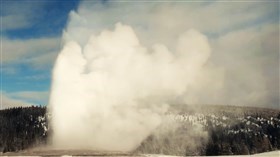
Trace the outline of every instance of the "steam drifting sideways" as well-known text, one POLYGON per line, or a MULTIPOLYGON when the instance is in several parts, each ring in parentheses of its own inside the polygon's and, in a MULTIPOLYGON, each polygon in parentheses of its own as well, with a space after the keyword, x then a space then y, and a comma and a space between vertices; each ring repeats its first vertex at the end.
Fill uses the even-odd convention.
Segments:
MULTIPOLYGON (((77 12, 71 12, 68 25, 63 35, 63 44, 62 49, 57 58, 53 71, 52 86, 49 104, 49 110, 52 115, 51 123, 53 131, 52 142, 55 147, 66 149, 86 149, 120 151, 130 151, 136 149, 141 143, 146 138, 163 122, 163 116, 171 103, 197 103, 206 102, 215 103, 224 98, 222 94, 224 89, 224 70, 209 63, 211 51, 207 37, 195 29, 187 29, 178 33, 172 45, 152 42, 147 38, 147 34, 141 34, 141 29, 132 24, 135 19, 115 21, 110 19, 108 15, 84 2, 77 12), (97 16, 101 15, 109 18, 102 20, 97 16), (106 23, 107 20, 114 23, 106 23), (104 21, 104 25, 99 24, 104 21)), ((111 16, 120 11, 109 6, 111 16)), ((158 35, 155 39, 159 39, 158 35)))

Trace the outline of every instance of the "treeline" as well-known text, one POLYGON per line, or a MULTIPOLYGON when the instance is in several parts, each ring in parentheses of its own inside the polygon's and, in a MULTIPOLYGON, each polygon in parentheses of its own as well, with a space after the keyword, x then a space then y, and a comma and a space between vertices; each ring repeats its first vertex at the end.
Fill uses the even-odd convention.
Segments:
MULTIPOLYGON (((181 124, 171 129, 163 129, 156 135, 151 135, 136 149, 135 153, 142 153, 176 155, 230 155, 253 154, 280 149, 280 111, 275 111, 279 114, 267 114, 267 112, 247 113, 242 116, 237 116, 232 113, 220 113, 216 114, 196 113, 174 114, 175 120, 170 122, 176 124, 174 123, 181 124), (199 123, 202 127, 203 131, 199 132, 193 128, 199 123), (202 132, 206 132, 207 136, 201 136, 202 132), (167 130, 171 130, 168 132, 163 132, 167 130)), ((47 137, 50 133, 48 126, 46 111, 46 107, 20 107, 2 110, 0 110, 0 152, 10 152, 22 150, 47 143, 47 137)))
POLYGON ((261 114, 249 115, 245 115, 243 119, 238 123, 232 126, 226 127, 219 126, 213 127, 213 124, 208 120, 208 127, 207 127, 209 134, 209 138, 208 143, 206 146, 206 150, 205 155, 244 155, 253 154, 270 151, 276 150, 280 150, 280 112, 277 117, 271 117, 268 119, 263 118, 261 114))
POLYGON ((215 113, 189 113, 173 114, 171 119, 174 119, 173 124, 179 123, 176 129, 171 129, 167 127, 159 130, 170 130, 169 132, 161 133, 156 132, 148 137, 145 141, 143 141, 136 151, 140 153, 157 154, 193 156, 205 155, 210 156, 215 155, 246 155, 259 153, 276 150, 280 150, 280 112, 268 115, 267 112, 260 111, 256 112, 240 114, 237 116, 231 112, 215 113), (207 137, 202 133, 206 131, 207 137))
POLYGON ((46 113, 46 107, 37 107, 34 106, 30 107, 21 107, 13 108, 2 110, 0 110, 0 152, 9 152, 21 150, 26 149, 35 145, 38 145, 46 143, 47 135, 47 119, 45 115, 46 113))

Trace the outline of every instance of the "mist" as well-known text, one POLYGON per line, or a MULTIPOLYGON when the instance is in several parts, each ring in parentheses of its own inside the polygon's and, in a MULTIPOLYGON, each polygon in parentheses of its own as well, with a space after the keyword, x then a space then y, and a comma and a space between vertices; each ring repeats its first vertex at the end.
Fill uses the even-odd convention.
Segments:
POLYGON ((275 89, 268 89, 267 84, 268 80, 260 69, 267 69, 257 62, 259 56, 253 57, 246 62, 240 58, 244 57, 235 53, 226 53, 231 46, 227 47, 234 37, 230 34, 214 39, 209 39, 207 31, 216 31, 216 26, 205 28, 195 23, 180 23, 181 19, 188 9, 193 10, 189 6, 185 8, 177 4, 139 3, 135 4, 127 3, 123 4, 110 2, 103 4, 83 1, 77 11, 70 12, 68 24, 63 34, 63 42, 61 50, 57 58, 53 71, 52 84, 49 105, 49 109, 52 115, 51 125, 53 130, 52 143, 56 148, 105 150, 114 151, 131 151, 137 148, 141 143, 145 139, 160 126, 164 123, 164 115, 171 104, 219 104, 254 105, 258 103, 275 103, 275 96, 272 100, 269 96, 277 94, 275 89), (240 63, 241 69, 237 69, 233 62, 240 63))

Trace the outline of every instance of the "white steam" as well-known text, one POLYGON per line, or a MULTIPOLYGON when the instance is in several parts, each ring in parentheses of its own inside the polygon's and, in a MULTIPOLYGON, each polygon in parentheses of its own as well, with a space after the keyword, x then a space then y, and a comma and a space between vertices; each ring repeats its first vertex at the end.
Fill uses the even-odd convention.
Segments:
MULTIPOLYGON (((96 36, 92 34, 87 43, 83 46, 79 45, 77 41, 66 41, 64 46, 57 59, 53 73, 53 81, 50 102, 51 111, 53 116, 52 120, 53 130, 54 131, 53 140, 54 145, 61 148, 81 148, 105 150, 116 150, 129 151, 136 148, 161 122, 161 116, 166 110, 168 101, 173 100, 182 95, 194 82, 198 73, 202 70, 205 63, 210 55, 210 48, 206 37, 195 30, 189 30, 179 36, 176 49, 178 50, 172 54, 165 45, 158 44, 153 46, 151 50, 141 45, 136 35, 131 27, 117 22, 114 31, 105 30, 96 36)), ((66 32, 69 38, 72 32, 66 32)))
MULTIPOLYGON (((197 5, 191 6, 184 3, 164 3, 160 5, 156 3, 122 3, 106 2, 102 4, 83 1, 77 12, 71 12, 69 22, 63 36, 63 47, 57 59, 53 72, 52 88, 50 97, 49 108, 52 114, 52 124, 53 132, 52 143, 59 148, 70 148, 130 151, 138 147, 142 141, 150 135, 162 122, 162 116, 167 110, 169 105, 173 103, 210 104, 252 104, 272 102, 267 99, 268 93, 278 93, 268 91, 265 82, 270 82, 255 65, 259 65, 258 58, 254 56, 256 50, 251 50, 256 44, 252 41, 252 46, 248 46, 247 35, 242 32, 222 36, 216 39, 209 39, 215 50, 212 55, 207 37, 198 31, 189 27, 193 27, 202 30, 215 30, 219 26, 207 27, 208 22, 219 24, 223 22, 209 22, 208 13, 212 13, 214 18, 221 14, 215 9, 211 9, 211 5, 197 5), (191 18, 194 9, 201 12, 198 17, 191 18), (244 51, 253 54, 246 54, 247 58, 242 60, 244 51), (203 13, 204 6, 211 10, 203 13)), ((223 20, 223 16, 217 19, 223 20)), ((227 17, 225 24, 229 22, 227 17)), ((251 34, 256 34, 253 30, 251 34)))

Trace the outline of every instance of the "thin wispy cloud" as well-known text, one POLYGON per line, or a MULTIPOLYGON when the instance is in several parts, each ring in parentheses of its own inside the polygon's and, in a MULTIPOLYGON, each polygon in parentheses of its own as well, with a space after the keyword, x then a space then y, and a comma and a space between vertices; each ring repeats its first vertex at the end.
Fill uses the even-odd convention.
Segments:
POLYGON ((55 55, 59 49, 60 42, 60 38, 59 37, 55 38, 39 38, 23 40, 16 39, 16 40, 2 38, 2 54, 3 52, 2 58, 2 62, 5 64, 18 64, 23 63, 30 64, 35 66, 49 65, 53 64, 54 61, 56 56, 55 55))
MULTIPOLYGON (((13 98, 14 99, 23 101, 28 100, 30 104, 38 104, 39 106, 40 102, 47 102, 48 100, 48 98, 49 92, 45 91, 18 91, 20 92, 7 93, 9 97, 13 98)), ((43 105, 47 105, 45 104, 40 104, 43 105)))
POLYGON ((0 93, 1 95, 1 100, 0 109, 4 109, 16 107, 27 106, 25 107, 29 106, 33 105, 33 104, 23 101, 16 99, 14 99, 6 95, 6 94, 2 92, 0 93))
POLYGON ((35 22, 37 18, 40 18, 39 14, 35 14, 41 11, 39 10, 44 7, 47 4, 46 1, 34 1, 30 2, 26 1, 20 1, 16 0, 14 1, 2 1, 1 4, 2 5, 0 14, 2 21, 2 27, 1 32, 10 31, 20 29, 25 29, 31 27, 36 24, 35 22))

